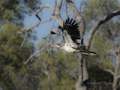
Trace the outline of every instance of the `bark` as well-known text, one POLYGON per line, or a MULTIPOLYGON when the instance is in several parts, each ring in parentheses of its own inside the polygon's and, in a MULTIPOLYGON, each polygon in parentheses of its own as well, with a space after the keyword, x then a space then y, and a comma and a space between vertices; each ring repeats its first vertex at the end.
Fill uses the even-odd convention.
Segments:
POLYGON ((115 70, 113 76, 113 82, 112 86, 113 90, 117 90, 117 88, 118 84, 117 84, 119 77, 118 79, 118 74, 120 66, 120 62, 119 58, 120 60, 119 56, 120 58, 119 51, 119 50, 116 46, 114 41, 112 41, 113 43, 112 42, 114 50, 116 59, 116 65, 115 70))
POLYGON ((79 75, 78 80, 76 84, 76 90, 87 90, 88 74, 88 71, 87 73, 88 69, 87 71, 87 66, 86 62, 87 64, 85 57, 86 56, 84 56, 79 53, 78 55, 79 59, 79 75))
POLYGON ((61 17, 60 12, 62 4, 62 1, 64 0, 58 0, 56 7, 55 7, 53 15, 50 17, 55 20, 62 26, 63 25, 63 21, 61 17))

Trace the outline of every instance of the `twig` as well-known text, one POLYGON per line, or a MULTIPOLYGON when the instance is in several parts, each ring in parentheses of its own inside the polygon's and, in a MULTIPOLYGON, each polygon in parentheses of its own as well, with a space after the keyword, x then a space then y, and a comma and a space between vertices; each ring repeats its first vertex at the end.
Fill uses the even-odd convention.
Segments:
POLYGON ((28 32, 26 32, 26 33, 21 45, 20 44, 20 48, 22 48, 25 41, 28 35, 28 32))
POLYGON ((46 48, 46 46, 44 47, 38 51, 31 55, 30 55, 28 59, 24 62, 22 63, 26 64, 35 56, 41 52, 46 48))

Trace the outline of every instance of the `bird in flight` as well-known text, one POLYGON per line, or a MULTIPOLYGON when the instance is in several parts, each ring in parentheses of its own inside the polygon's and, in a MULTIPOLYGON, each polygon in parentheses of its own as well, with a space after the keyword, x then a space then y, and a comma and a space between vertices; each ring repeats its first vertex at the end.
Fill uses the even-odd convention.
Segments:
POLYGON ((59 29, 61 29, 63 35, 61 36, 63 36, 64 44, 63 46, 57 45, 50 45, 50 48, 54 47, 65 50, 65 51, 70 52, 80 52, 81 54, 90 55, 96 55, 96 53, 91 51, 85 50, 85 47, 83 46, 81 46, 81 41, 80 43, 81 37, 80 36, 80 32, 78 28, 78 26, 79 28, 78 23, 75 22, 75 20, 68 18, 68 20, 67 18, 65 22, 63 22, 63 26, 59 26, 59 29))

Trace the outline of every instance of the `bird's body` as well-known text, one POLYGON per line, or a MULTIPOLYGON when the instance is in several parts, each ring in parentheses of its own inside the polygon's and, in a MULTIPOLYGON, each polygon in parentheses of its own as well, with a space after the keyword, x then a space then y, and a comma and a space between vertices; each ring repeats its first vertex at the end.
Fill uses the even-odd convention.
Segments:
POLYGON ((78 29, 78 23, 75 23, 75 20, 71 19, 68 18, 64 23, 63 21, 63 26, 61 27, 62 26, 58 27, 61 29, 63 36, 64 41, 64 45, 63 46, 55 45, 51 45, 50 48, 52 47, 56 47, 64 50, 68 52, 81 52, 81 54, 91 55, 95 55, 97 53, 85 50, 85 48, 82 44, 81 46, 81 42, 77 42, 81 40, 80 33, 80 31, 78 29))
POLYGON ((65 45, 62 47, 60 48, 68 52, 75 52, 77 50, 69 46, 65 45))
POLYGON ((66 45, 62 46, 56 45, 51 45, 50 48, 53 47, 54 47, 64 50, 68 52, 75 52, 77 50, 72 48, 72 47, 66 45))

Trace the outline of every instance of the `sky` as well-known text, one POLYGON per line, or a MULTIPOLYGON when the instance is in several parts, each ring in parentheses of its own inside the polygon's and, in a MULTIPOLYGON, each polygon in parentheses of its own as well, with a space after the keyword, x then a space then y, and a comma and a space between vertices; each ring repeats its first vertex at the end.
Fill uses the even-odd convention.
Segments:
MULTIPOLYGON (((36 41, 32 41, 36 44, 39 43, 43 37, 47 36, 49 33, 49 32, 53 25, 59 25, 57 22, 52 20, 51 22, 46 22, 48 23, 41 24, 37 27, 34 28, 34 31, 36 31, 37 40, 36 41)), ((24 24, 26 28, 32 26, 30 25, 35 25, 38 21, 38 20, 34 14, 35 12, 31 15, 32 16, 26 15, 24 20, 24 24)), ((40 16, 42 20, 43 21, 49 19, 50 15, 52 14, 52 10, 47 8, 48 9, 43 9, 43 13, 38 15, 40 16)), ((54 6, 55 8, 55 2, 54 1, 56 0, 40 0, 42 1, 42 5, 44 5, 49 4, 54 6)), ((75 4, 78 8, 80 4, 80 0, 72 0, 77 3, 75 3, 75 4)), ((65 20, 66 17, 64 17, 65 13, 62 13, 62 18, 65 20)))
MULTIPOLYGON (((52 21, 50 22, 46 22, 48 23, 41 24, 37 27, 36 27, 32 30, 36 31, 37 40, 32 42, 36 43, 35 44, 39 43, 43 37, 47 36, 48 35, 51 28, 53 24, 54 23, 56 22, 52 21)), ((38 18, 34 15, 35 11, 34 14, 33 12, 31 16, 27 15, 25 17, 24 22, 25 28, 35 25, 38 21, 38 18)), ((43 9, 43 13, 41 14, 38 15, 40 16, 42 21, 49 19, 49 17, 52 13, 52 10, 45 8, 47 9, 43 9)), ((54 3, 52 2, 49 1, 51 0, 42 0, 43 2, 41 3, 46 4, 50 4, 54 6, 54 3)))
MULTIPOLYGON (((43 37, 47 36, 49 34, 50 30, 53 26, 53 23, 55 25, 59 25, 56 21, 52 20, 51 22, 46 22, 48 23, 41 24, 37 27, 36 27, 32 30, 36 31, 37 40, 32 42, 36 43, 35 44, 39 43, 43 37)), ((32 15, 31 16, 27 15, 26 15, 24 20, 24 24, 26 28, 36 24, 38 21, 37 17, 33 14, 36 12, 32 13, 32 15)), ((43 9, 43 13, 41 14, 40 12, 39 16, 40 16, 42 21, 49 19, 50 15, 52 14, 52 10, 47 8, 45 9, 43 9)), ((55 2, 54 1, 56 0, 42 0, 42 4, 44 5, 49 4, 54 6, 55 8, 55 2)), ((76 1, 76 6, 77 5, 79 5, 79 4, 78 2, 77 4, 78 0, 73 0, 76 1)), ((66 14, 62 14, 63 19, 65 19, 64 16, 66 14)))

